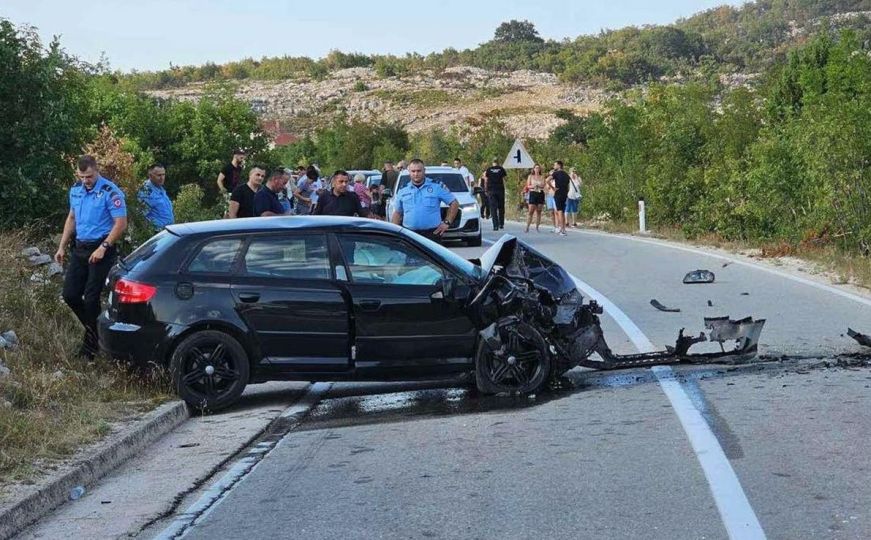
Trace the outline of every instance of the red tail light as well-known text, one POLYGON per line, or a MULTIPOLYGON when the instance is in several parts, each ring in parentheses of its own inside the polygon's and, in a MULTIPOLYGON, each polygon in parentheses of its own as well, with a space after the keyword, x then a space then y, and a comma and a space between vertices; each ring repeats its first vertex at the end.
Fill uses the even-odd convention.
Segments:
POLYGON ((115 283, 114 292, 118 299, 119 303, 125 304, 142 303, 148 302, 155 294, 158 289, 154 286, 122 278, 115 283))

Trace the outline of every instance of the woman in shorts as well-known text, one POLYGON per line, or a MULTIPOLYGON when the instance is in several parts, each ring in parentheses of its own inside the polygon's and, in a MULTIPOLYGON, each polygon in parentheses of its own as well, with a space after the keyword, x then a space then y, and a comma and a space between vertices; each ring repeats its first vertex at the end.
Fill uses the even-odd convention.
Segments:
POLYGON ((540 232, 539 228, 540 226, 542 209, 545 203, 545 189, 547 186, 546 179, 542 173, 540 165, 536 164, 532 169, 532 173, 528 176, 526 186, 528 193, 528 211, 526 228, 525 232, 528 232, 534 215, 536 216, 535 226, 536 232, 540 232))

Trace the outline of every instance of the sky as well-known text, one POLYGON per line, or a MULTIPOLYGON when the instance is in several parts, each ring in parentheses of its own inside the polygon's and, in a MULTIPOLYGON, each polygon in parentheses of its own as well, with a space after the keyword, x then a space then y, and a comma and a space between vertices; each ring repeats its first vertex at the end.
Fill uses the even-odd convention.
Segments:
POLYGON ((105 53, 112 69, 143 71, 165 69, 172 65, 201 65, 208 61, 219 63, 251 57, 290 55, 321 58, 334 49, 350 52, 403 55, 409 51, 424 54, 452 47, 460 51, 490 40, 499 23, 513 19, 531 21, 544 39, 562 39, 630 25, 664 24, 722 4, 741 5, 744 1, 724 0, 613 0, 607 1, 527 0, 475 1, 463 0, 399 1, 377 0, 350 1, 320 0, 211 0, 0 0, 0 16, 18 25, 33 25, 46 44, 57 34, 64 49, 83 60, 94 63, 105 53))

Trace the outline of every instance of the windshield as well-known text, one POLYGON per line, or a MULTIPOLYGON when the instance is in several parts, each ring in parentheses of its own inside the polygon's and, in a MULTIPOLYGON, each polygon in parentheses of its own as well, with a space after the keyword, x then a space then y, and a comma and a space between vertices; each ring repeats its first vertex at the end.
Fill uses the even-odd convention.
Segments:
POLYGON ((133 270, 139 263, 143 262, 159 252, 166 246, 172 243, 177 237, 164 229, 139 247, 131 254, 122 260, 122 266, 129 270, 133 270))
POLYGON ((407 236, 412 237, 417 242, 424 245, 429 252, 433 253, 453 268, 464 275, 478 282, 484 275, 483 269, 458 255, 454 252, 435 242, 404 229, 401 232, 407 236))
MULTIPOLYGON (((462 176, 458 173, 427 173, 425 177, 430 179, 435 183, 440 183, 444 185, 452 192, 468 192, 469 190, 462 176)), ((404 175, 400 177, 397 191, 405 187, 410 181, 410 175, 404 175)))

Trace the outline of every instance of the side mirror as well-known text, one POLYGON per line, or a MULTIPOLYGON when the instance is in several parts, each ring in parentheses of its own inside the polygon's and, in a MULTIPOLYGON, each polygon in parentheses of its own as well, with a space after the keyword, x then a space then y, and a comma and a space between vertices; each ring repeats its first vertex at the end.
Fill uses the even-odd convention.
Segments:
POLYGON ((467 285, 454 277, 448 277, 441 280, 442 290, 436 292, 441 292, 444 299, 455 301, 462 301, 467 299, 471 293, 471 288, 467 285))
POLYGON ((482 195, 485 193, 484 192, 483 188, 479 186, 475 186, 473 189, 473 194, 476 195, 482 195))

